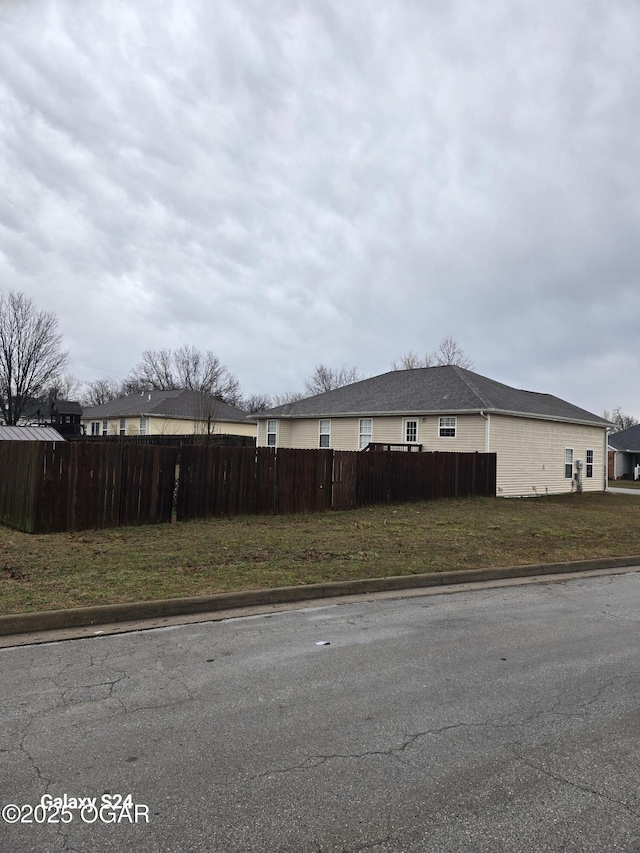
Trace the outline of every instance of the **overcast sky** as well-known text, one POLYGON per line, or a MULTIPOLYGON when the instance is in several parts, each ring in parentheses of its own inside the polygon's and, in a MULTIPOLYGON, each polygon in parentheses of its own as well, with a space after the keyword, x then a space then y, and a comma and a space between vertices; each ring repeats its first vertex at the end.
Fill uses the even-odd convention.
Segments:
POLYGON ((640 3, 636 0, 177 0, 5 0, 0 5, 0 288, 22 291, 59 318, 73 374, 80 379, 123 378, 145 350, 189 344, 214 351, 237 377, 245 394, 296 391, 316 364, 357 366, 364 375, 378 375, 409 348, 424 354, 451 334, 474 361, 476 372, 517 387, 555 394, 596 413, 618 406, 640 417, 640 3))

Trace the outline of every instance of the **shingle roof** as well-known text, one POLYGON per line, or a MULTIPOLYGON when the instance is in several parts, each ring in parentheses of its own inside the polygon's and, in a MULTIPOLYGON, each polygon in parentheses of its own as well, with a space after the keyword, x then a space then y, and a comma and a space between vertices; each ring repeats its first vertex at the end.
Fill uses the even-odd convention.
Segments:
POLYGON ((201 420, 209 415, 217 421, 226 422, 245 422, 248 416, 245 411, 209 396, 191 390, 180 389, 168 391, 149 391, 114 400, 99 406, 87 407, 83 408, 83 419, 96 418, 154 416, 201 420))
POLYGON ((309 417, 390 415, 487 412, 501 413, 607 426, 609 422, 598 416, 551 395, 516 389, 457 366, 443 366, 408 370, 393 371, 314 396, 258 413, 255 417, 302 418, 309 417))
POLYGON ((610 435, 608 441, 609 445, 616 450, 640 453, 640 425, 637 425, 610 435))
POLYGON ((8 426, 2 425, 0 428, 0 440, 17 441, 15 440, 28 441, 66 441, 53 427, 35 426, 8 426))
POLYGON ((38 415, 45 417, 52 414, 71 415, 81 415, 82 411, 81 404, 75 401, 61 400, 56 400, 51 403, 40 400, 33 399, 29 399, 25 406, 23 413, 24 418, 32 418, 38 415))

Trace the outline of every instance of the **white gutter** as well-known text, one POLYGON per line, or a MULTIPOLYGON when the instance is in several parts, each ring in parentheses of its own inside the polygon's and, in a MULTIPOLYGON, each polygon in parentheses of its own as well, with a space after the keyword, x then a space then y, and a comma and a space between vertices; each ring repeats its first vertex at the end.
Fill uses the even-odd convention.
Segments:
MULTIPOLYGON (((266 414, 259 413, 253 416, 259 419, 311 419, 328 418, 399 417, 414 417, 452 415, 475 415, 480 414, 486 417, 484 410, 472 409, 452 409, 441 409, 433 411, 417 410, 381 411, 351 411, 339 412, 331 411, 302 414, 297 413, 279 414, 274 413, 266 414)), ((504 416, 589 426, 603 428, 606 424, 601 421, 597 422, 582 419, 514 411, 492 409, 494 414, 504 416)))
MULTIPOLYGON (((609 490, 608 483, 608 440, 609 430, 608 427, 605 431, 604 454, 604 489, 605 493, 609 490)), ((614 476, 615 474, 615 450, 614 452, 614 476)))

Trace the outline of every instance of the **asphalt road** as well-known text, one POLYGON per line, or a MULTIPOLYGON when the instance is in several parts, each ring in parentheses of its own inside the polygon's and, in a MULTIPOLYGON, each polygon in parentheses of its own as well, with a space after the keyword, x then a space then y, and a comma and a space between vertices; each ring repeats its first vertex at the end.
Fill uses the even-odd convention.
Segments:
POLYGON ((640 573, 383 601, 375 600, 127 634, 0 650, 0 807, 15 803, 22 823, 0 823, 0 851, 165 853, 257 851, 342 851, 448 853, 571 851, 579 852, 640 851, 640 573), (97 798, 92 806, 28 810, 46 796, 64 796, 97 798), (117 794, 130 797, 139 808, 99 807, 117 794), (39 824, 44 818, 71 822, 39 824))

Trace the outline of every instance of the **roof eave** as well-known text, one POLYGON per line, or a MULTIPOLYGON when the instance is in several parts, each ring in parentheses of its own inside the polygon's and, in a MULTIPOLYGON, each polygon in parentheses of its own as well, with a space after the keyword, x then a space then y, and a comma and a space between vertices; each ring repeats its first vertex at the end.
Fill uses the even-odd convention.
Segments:
POLYGON ((461 409, 413 410, 381 411, 324 412, 308 414, 298 414, 294 413, 284 414, 270 413, 266 415, 260 414, 256 415, 257 420, 272 419, 286 419, 291 420, 304 419, 334 418, 399 417, 422 417, 429 416, 462 415, 496 414, 500 415, 566 423, 572 423, 598 427, 604 429, 609 427, 609 423, 598 421, 545 414, 514 411, 487 407, 479 407, 472 409, 461 409))

